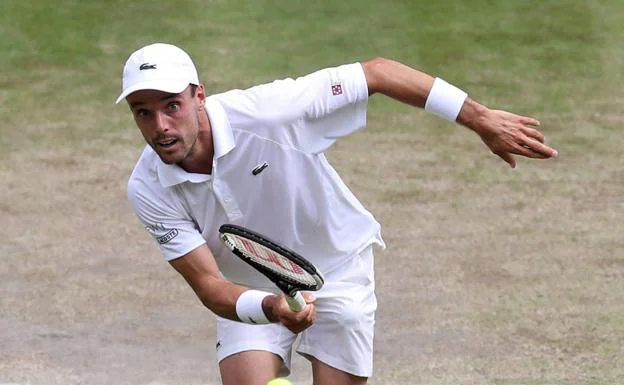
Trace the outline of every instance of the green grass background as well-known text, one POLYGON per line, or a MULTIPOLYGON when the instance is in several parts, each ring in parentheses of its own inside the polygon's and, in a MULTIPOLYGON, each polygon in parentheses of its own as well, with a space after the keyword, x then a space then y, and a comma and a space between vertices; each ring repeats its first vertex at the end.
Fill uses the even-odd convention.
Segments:
MULTIPOLYGON (((560 151, 559 159, 542 163, 522 160, 514 173, 485 150, 475 136, 427 114, 377 95, 370 101, 369 130, 337 144, 329 154, 348 182, 387 226, 387 238, 398 254, 410 255, 412 236, 396 231, 429 219, 445 229, 456 229, 457 242, 468 236, 454 217, 482 218, 485 241, 497 244, 493 255, 525 258, 497 267, 497 261, 467 251, 464 260, 449 262, 443 269, 460 269, 484 290, 467 295, 480 310, 450 309, 442 318, 485 331, 495 331, 531 348, 494 364, 496 357, 482 357, 468 364, 450 359, 411 367, 408 358, 387 362, 380 356, 379 383, 387 382, 514 384, 619 384, 622 378, 622 288, 624 245, 621 240, 622 184, 621 158, 623 113, 624 3, 618 0, 578 0, 368 1, 217 0, 166 2, 150 1, 0 0, 0 173, 10 182, 0 183, 0 214, 22 215, 7 203, 18 195, 29 201, 51 200, 70 211, 78 197, 55 198, 55 185, 32 176, 26 186, 18 185, 14 175, 33 170, 23 165, 43 163, 52 174, 94 163, 130 170, 143 144, 125 105, 115 106, 123 63, 132 50, 155 41, 179 44, 193 56, 209 92, 240 88, 286 76, 293 77, 324 67, 382 56, 393 58, 453 82, 487 105, 538 117, 549 142, 560 151), (401 207, 415 201, 423 203, 413 212, 405 213, 401 207), (487 210, 510 217, 509 221, 488 217, 487 210), (527 223, 522 214, 530 213, 537 223, 527 223), (514 281, 524 270, 535 272, 514 281), (524 239, 534 240, 524 249, 524 239), (373 172, 375 179, 361 177, 373 172)), ((390 294, 392 267, 381 265, 380 292, 389 302, 402 300, 390 294)), ((444 272, 428 266, 419 278, 445 280, 444 272)), ((443 258, 451 242, 442 235, 434 249, 443 258)), ((111 182, 104 173, 94 192, 111 182)), ((13 249, 5 247, 5 258, 15 257, 13 249)), ((410 355, 397 349, 389 357, 410 355)), ((12 274, 5 266, 4 278, 12 274)))

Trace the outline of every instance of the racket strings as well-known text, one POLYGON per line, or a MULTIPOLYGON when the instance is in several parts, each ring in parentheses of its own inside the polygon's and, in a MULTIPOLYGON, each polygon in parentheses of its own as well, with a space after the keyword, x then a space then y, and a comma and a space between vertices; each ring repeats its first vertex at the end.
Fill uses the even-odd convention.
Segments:
POLYGON ((256 242, 230 234, 226 237, 232 242, 234 246, 246 255, 250 259, 270 269, 295 280, 306 284, 313 285, 317 283, 313 276, 295 263, 282 255, 256 242))

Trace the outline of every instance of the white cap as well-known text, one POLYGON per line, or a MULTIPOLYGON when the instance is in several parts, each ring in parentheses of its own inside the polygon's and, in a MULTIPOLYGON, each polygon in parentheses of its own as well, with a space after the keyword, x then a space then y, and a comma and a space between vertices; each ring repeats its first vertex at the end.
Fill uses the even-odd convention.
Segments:
POLYGON ((185 51, 173 45, 160 43, 155 43, 141 48, 130 55, 124 67, 122 82, 122 91, 116 101, 117 104, 127 96, 135 91, 149 89, 172 93, 179 93, 185 90, 189 84, 199 85, 197 70, 191 58, 185 51))

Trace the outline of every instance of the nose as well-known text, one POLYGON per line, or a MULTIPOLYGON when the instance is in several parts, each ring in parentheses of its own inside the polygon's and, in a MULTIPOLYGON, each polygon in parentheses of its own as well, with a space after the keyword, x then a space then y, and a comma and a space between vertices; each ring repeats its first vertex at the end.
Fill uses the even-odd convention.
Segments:
POLYGON ((167 115, 161 112, 157 112, 154 117, 154 127, 156 131, 165 132, 169 131, 169 123, 167 115))

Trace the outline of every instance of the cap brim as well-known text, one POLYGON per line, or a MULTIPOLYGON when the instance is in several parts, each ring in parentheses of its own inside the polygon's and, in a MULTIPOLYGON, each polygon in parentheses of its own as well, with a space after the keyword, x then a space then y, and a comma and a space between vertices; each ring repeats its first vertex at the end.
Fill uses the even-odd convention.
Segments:
POLYGON ((149 81, 137 83, 123 90, 122 92, 116 100, 116 104, 125 99, 129 95, 137 91, 144 90, 156 90, 165 92, 170 93, 180 93, 186 89, 190 84, 187 79, 176 79, 174 80, 167 80, 149 81))

